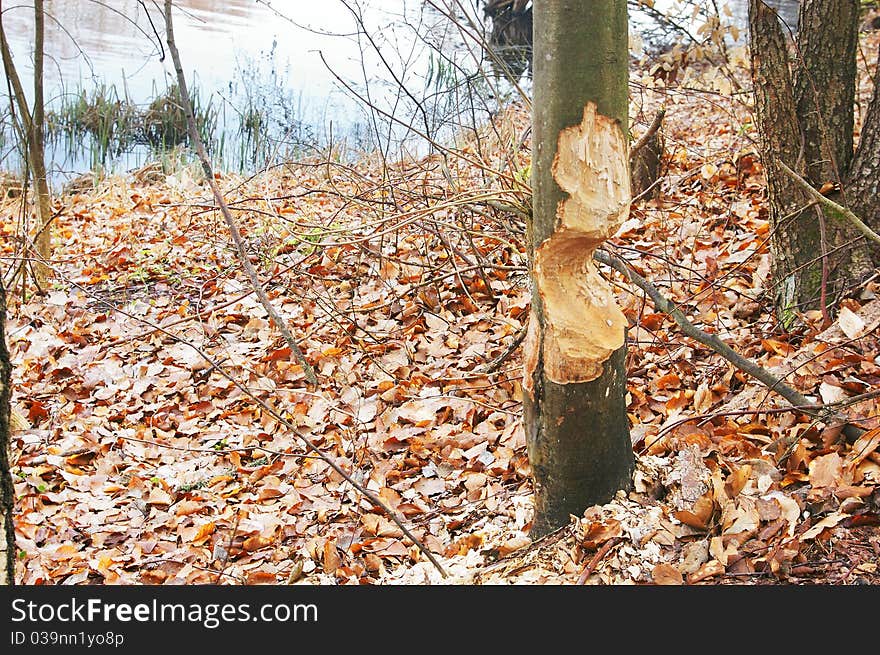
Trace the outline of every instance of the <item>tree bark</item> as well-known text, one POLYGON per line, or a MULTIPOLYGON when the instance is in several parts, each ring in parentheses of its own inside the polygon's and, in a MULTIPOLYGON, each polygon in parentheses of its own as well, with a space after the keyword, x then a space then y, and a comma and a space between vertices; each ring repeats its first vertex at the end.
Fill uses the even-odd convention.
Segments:
POLYGON ((628 213, 630 198, 627 142, 628 114, 628 33, 626 0, 534 0, 533 213, 528 236, 531 261, 532 307, 524 351, 524 425, 535 485, 535 514, 531 532, 538 537, 568 523, 570 514, 579 515, 590 505, 608 501, 618 490, 630 488, 634 461, 625 402, 625 318, 613 301, 613 293, 592 264, 592 251, 615 232, 628 213))
POLYGON ((812 209, 804 209, 809 202, 804 193, 791 183, 780 165, 784 163, 799 173, 804 172, 797 106, 788 60, 787 42, 775 12, 760 0, 749 0, 749 17, 752 73, 755 97, 755 115, 761 142, 761 153, 767 181, 771 232, 772 274, 775 292, 775 305, 779 319, 785 327, 790 327, 795 319, 795 312, 813 307, 820 301, 822 280, 822 240, 818 217, 812 209))
MULTIPOLYGON (((852 170, 854 141, 854 110, 857 81, 857 55, 860 6, 859 0, 803 0, 799 12, 798 55, 794 84, 803 142, 805 164, 804 175, 817 189, 831 183, 844 190, 828 194, 836 202, 853 206, 858 196, 850 192, 847 180, 852 170)), ((828 299, 831 303, 873 271, 870 249, 854 227, 838 220, 832 220, 826 212, 826 234, 825 243, 828 299)))
MULTIPOLYGON (((863 215, 876 203, 876 195, 868 195, 875 169, 869 165, 870 149, 864 149, 862 159, 855 162, 853 152, 854 105, 857 75, 856 57, 860 3, 856 0, 802 0, 799 16, 799 29, 793 53, 793 73, 789 65, 788 42, 775 12, 760 0, 749 0, 752 66, 755 89, 755 111, 760 135, 770 203, 771 244, 774 260, 775 306, 783 327, 794 326, 797 312, 809 309, 827 310, 873 271, 872 251, 855 227, 823 213, 819 207, 804 207, 809 198, 793 184, 780 165, 781 161, 817 188, 833 189, 826 192, 836 203, 851 206, 863 215)), ((869 114, 863 134, 872 135, 874 117, 869 114)))
POLYGON ((819 187, 825 182, 840 183, 848 170, 853 156, 853 138, 859 10, 859 0, 802 0, 798 25, 796 71, 794 77, 794 91, 803 139, 806 178, 819 187))
MULTIPOLYGON (((860 216, 864 222, 876 232, 880 232, 880 85, 876 85, 863 122, 859 142, 846 183, 846 203, 856 215, 860 216)), ((871 261, 875 263, 880 261, 880 248, 873 246, 871 252, 871 261)))
POLYGON ((6 345, 5 330, 6 302, 5 289, 0 282, 0 585, 15 585, 14 573, 15 555, 16 551, 13 519, 14 493, 11 474, 10 459, 11 432, 10 425, 11 368, 9 352, 6 345))
POLYGON ((35 38, 34 45, 34 102, 32 118, 32 127, 29 143, 30 160, 37 202, 38 232, 35 245, 39 260, 35 266, 35 282, 40 289, 44 290, 51 272, 48 263, 51 257, 51 230, 50 223, 52 219, 51 198, 48 183, 45 161, 45 134, 43 77, 45 17, 43 0, 35 0, 34 11, 35 38))

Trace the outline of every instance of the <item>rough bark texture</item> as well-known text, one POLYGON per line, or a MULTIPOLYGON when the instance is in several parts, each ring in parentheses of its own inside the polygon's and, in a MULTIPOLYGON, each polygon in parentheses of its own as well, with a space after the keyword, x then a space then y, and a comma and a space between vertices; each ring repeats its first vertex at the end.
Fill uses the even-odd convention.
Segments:
POLYGON ((857 45, 859 14, 859 0, 802 0, 799 16, 799 31, 797 39, 798 64, 794 78, 794 86, 797 111, 804 139, 805 177, 817 186, 827 182, 840 182, 848 171, 852 158, 857 45))
MULTIPOLYGON (((853 161, 853 146, 854 110, 857 74, 857 56, 860 4, 858 0, 802 0, 799 17, 799 32, 797 40, 799 57, 794 82, 798 113, 804 145, 805 176, 817 189, 828 183, 844 185, 845 193, 832 193, 832 199, 843 204, 858 202, 846 183, 853 161)), ((830 302, 872 272, 871 254, 868 245, 853 226, 839 220, 832 220, 826 213, 827 290, 830 302)))
POLYGON ((761 139, 761 151, 767 180, 770 212, 774 288, 776 293, 775 304, 783 325, 791 325, 795 311, 815 306, 820 297, 822 278, 822 262, 818 255, 823 251, 819 221, 813 209, 803 210, 808 201, 804 194, 790 181, 780 165, 780 160, 797 172, 802 173, 801 142, 797 109, 789 66, 786 40, 776 13, 760 0, 750 0, 749 9, 752 72, 754 83, 756 120, 761 139))
POLYGON ((829 194, 835 202, 865 211, 876 211, 877 195, 873 192, 877 169, 870 159, 880 159, 874 124, 880 117, 878 112, 869 113, 863 133, 874 146, 860 145, 861 157, 853 158, 854 108, 857 70, 856 59, 860 3, 856 0, 803 0, 799 14, 799 29, 792 55, 793 74, 790 70, 786 39, 774 12, 759 0, 750 0, 750 29, 757 116, 770 200, 777 313, 786 328, 792 325, 798 310, 829 308, 873 271, 876 255, 854 227, 814 207, 798 212, 808 198, 799 193, 778 164, 781 160, 817 188, 837 188, 829 194))
POLYGON ((14 585, 15 542, 13 518, 14 496, 10 466, 10 389, 11 367, 9 353, 6 345, 5 332, 6 300, 4 287, 0 283, 0 585, 14 585))
MULTIPOLYGON (((880 232, 880 85, 876 85, 864 119, 858 147, 855 154, 846 184, 846 197, 847 203, 854 213, 876 232, 880 232)), ((873 247, 872 252, 872 260, 876 262, 880 261, 880 249, 873 247)))
POLYGON ((625 136, 628 118, 628 77, 627 16, 625 0, 597 0, 589 3, 559 0, 534 1, 533 218, 529 226, 530 253, 533 261, 531 319, 525 345, 524 424, 536 490, 536 512, 531 534, 539 536, 567 523, 571 514, 580 515, 588 506, 608 501, 618 490, 630 488, 633 459, 625 402, 624 321, 591 263, 591 253, 628 211, 629 179, 625 136))

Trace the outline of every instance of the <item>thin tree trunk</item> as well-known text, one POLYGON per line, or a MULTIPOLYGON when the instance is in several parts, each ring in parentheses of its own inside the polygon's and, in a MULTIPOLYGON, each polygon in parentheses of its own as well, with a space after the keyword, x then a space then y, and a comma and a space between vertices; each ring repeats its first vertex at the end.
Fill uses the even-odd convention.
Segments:
POLYGON ((593 268, 592 251, 614 232, 628 211, 630 199, 627 141, 628 115, 628 82, 627 9, 625 0, 597 0, 587 3, 568 0, 534 0, 533 218, 529 225, 529 245, 532 264, 532 307, 524 351, 524 425, 535 484, 535 514, 531 534, 539 536, 567 523, 571 514, 579 515, 590 505, 606 502, 619 490, 630 488, 633 460, 625 400, 625 319, 614 303, 612 291, 593 268))
POLYGON ((33 183, 37 220, 35 244, 37 259, 33 266, 34 280, 40 291, 44 290, 51 271, 47 263, 51 256, 51 234, 50 223, 52 219, 51 200, 46 171, 44 152, 43 62, 44 58, 44 21, 43 0, 36 0, 34 6, 34 85, 35 99, 33 113, 28 106, 25 93, 15 66, 2 22, 3 1, 0 0, 0 50, 7 79, 12 88, 14 103, 19 115, 31 177, 33 183))
POLYGON ((41 290, 45 288, 50 272, 47 262, 51 259, 51 229, 49 224, 52 219, 51 200, 45 162, 45 150, 44 146, 45 136, 43 79, 44 45, 44 29, 45 17, 43 0, 35 0, 34 11, 35 38, 34 45, 34 103, 31 135, 29 140, 30 162, 34 183, 36 196, 38 232, 35 247, 40 260, 35 267, 36 283, 41 290))
POLYGON ((6 302, 5 288, 0 282, 0 585, 11 585, 15 584, 14 573, 15 555, 16 551, 13 519, 14 497, 10 466, 10 401, 11 391, 10 387, 11 371, 10 356, 6 345, 5 332, 6 302))

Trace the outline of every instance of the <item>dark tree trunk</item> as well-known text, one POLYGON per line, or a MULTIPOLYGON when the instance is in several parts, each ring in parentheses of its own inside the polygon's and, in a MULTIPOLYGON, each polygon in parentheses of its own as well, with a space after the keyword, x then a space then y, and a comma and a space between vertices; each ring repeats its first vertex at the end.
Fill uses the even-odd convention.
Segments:
POLYGON ((10 460, 11 430, 10 423, 10 390, 11 368, 9 352, 6 345, 5 330, 6 302, 5 290, 0 283, 0 585, 14 585, 15 541, 13 517, 14 501, 14 492, 12 482, 10 460))
POLYGON ((817 187, 827 182, 838 183, 844 179, 852 160, 853 148, 854 107, 856 83, 856 60, 859 14, 859 0, 802 0, 799 17, 794 83, 797 112, 803 137, 806 178, 817 187))
MULTIPOLYGON (((854 207, 855 191, 849 178, 859 167, 853 165, 853 139, 859 0, 803 0, 799 16, 799 33, 792 53, 794 73, 790 68, 788 42, 775 12, 760 0, 749 0, 752 63, 755 91, 755 109, 768 187, 776 310, 783 327, 792 327, 800 310, 829 308, 873 269, 868 246, 853 227, 827 216, 809 202, 779 165, 782 161, 818 188, 837 189, 829 192, 835 201, 854 207)), ((867 182, 858 174, 861 184, 867 182)))
POLYGON ((539 536, 568 523, 570 514, 581 515, 588 506, 608 501, 618 490, 630 488, 633 459, 625 401, 624 343, 626 320, 614 303, 612 291, 595 270, 591 254, 625 218, 630 202, 627 142, 628 112, 628 61, 626 0, 596 0, 588 3, 560 0, 534 1, 535 53, 533 116, 533 218, 528 229, 532 267, 532 307, 528 336, 525 343, 524 424, 536 490, 536 512, 531 534, 539 536))
POLYGON ((797 172, 803 171, 797 109, 789 66, 786 39, 776 13, 760 0, 750 0, 749 21, 751 40, 752 73, 755 92, 755 114, 761 141, 761 152, 767 181, 770 213, 771 243, 775 304, 780 319, 785 326, 791 325, 796 311, 814 306, 820 297, 822 278, 822 260, 816 256, 821 252, 822 241, 817 216, 812 209, 803 210, 807 203, 805 195, 789 180, 779 163, 784 163, 797 172))

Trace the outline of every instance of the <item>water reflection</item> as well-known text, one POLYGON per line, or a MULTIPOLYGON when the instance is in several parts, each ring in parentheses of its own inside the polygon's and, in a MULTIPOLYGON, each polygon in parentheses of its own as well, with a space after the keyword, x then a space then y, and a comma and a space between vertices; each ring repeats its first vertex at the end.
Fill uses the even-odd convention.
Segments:
MULTIPOLYGON (((419 0, 282 0, 176 0, 175 31, 187 75, 199 87, 203 99, 223 108, 218 120, 221 129, 229 123, 262 129, 270 123, 277 129, 267 144, 272 149, 292 138, 325 143, 331 138, 347 137, 363 148, 382 144, 406 128, 377 130, 364 107, 338 80, 350 82, 362 92, 369 83, 369 100, 385 110, 399 112, 408 100, 395 83, 398 78, 420 97, 432 96, 435 104, 429 125, 423 107, 409 107, 397 116, 405 123, 407 110, 422 118, 420 128, 433 134, 443 128, 455 107, 437 108, 443 93, 463 88, 472 93, 476 83, 468 77, 480 63, 479 56, 456 59, 455 51, 470 48, 441 13, 431 13, 430 6, 450 3, 419 0), (383 50, 383 60, 360 35, 358 17, 383 50), (362 8, 362 16, 356 17, 348 6, 362 8), (470 67, 460 65, 461 60, 471 60, 470 67)), ((118 96, 144 107, 164 92, 174 78, 169 57, 163 61, 161 4, 136 0, 46 0, 46 96, 50 104, 79 97, 79 91, 105 84, 115 87, 118 96)), ((31 71, 33 0, 20 0, 4 7, 3 19, 18 66, 25 79, 31 71)), ((514 78, 530 72, 530 47, 520 48, 518 43, 530 36, 530 20, 522 20, 513 31, 492 35, 514 78)), ((531 11, 528 1, 512 0, 457 0, 477 19, 489 18, 488 28, 498 30, 500 15, 483 15, 487 6, 531 11)), ((791 0, 770 0, 787 22, 796 24, 798 2, 791 0)), ((729 0, 734 22, 743 28, 747 23, 747 0, 729 0)), ((92 164, 67 152, 60 166, 73 170, 88 167, 92 164)), ((226 148, 237 148, 241 157, 249 145, 227 135, 226 148)), ((676 0, 655 0, 657 8, 676 7, 676 0)), ((493 107, 482 107, 484 117, 493 107)))
MULTIPOLYGON (((176 0, 175 5, 175 36, 189 81, 200 90, 202 99, 221 109, 217 119, 221 129, 230 124, 245 131, 277 127, 261 145, 282 155, 281 140, 325 143, 331 138, 349 138, 355 147, 371 147, 378 136, 369 134, 364 108, 343 85, 362 89, 370 84, 369 99, 384 109, 400 109, 400 101, 388 87, 390 76, 376 51, 357 32, 368 29, 395 69, 395 76, 417 85, 426 67, 428 46, 417 39, 413 25, 431 33, 431 23, 422 13, 420 0, 361 0, 356 3, 298 0, 271 3, 266 0, 176 0)), ((145 107, 175 81, 170 57, 163 58, 164 23, 159 4, 134 0, 46 0, 46 98, 51 107, 78 102, 84 91, 106 84, 123 101, 145 107)), ((33 0, 21 0, 11 7, 5 5, 3 19, 15 58, 30 94, 33 0)), ((242 134, 221 134, 226 150, 243 150, 242 134)), ((68 151, 64 167, 81 168, 87 164, 68 151)))

